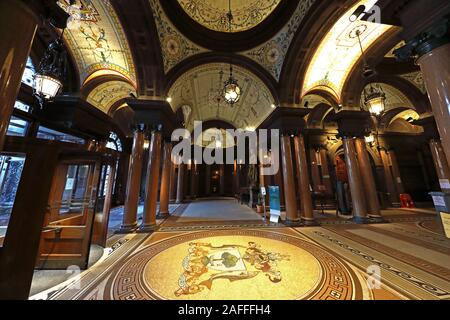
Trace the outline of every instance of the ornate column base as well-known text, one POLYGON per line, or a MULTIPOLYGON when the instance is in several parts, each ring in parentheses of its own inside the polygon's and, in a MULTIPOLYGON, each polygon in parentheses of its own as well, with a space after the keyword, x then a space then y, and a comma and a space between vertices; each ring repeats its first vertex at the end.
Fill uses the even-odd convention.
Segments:
POLYGON ((369 215, 369 220, 370 218, 371 223, 386 223, 389 221, 385 220, 382 216, 375 216, 375 215, 373 216, 369 215))
POLYGON ((159 212, 156 217, 158 219, 165 219, 169 217, 170 215, 170 213, 168 212, 159 212))
POLYGON ((315 219, 310 219, 302 218, 302 224, 305 226, 311 227, 314 226, 320 226, 320 223, 315 219))
POLYGON ((128 234, 133 233, 137 230, 138 226, 138 224, 136 223, 132 225, 122 225, 120 229, 114 233, 118 234, 128 234))
POLYGON ((155 232, 158 228, 156 224, 152 225, 141 225, 137 231, 137 233, 151 233, 155 232))
POLYGON ((370 224, 371 222, 370 218, 368 217, 353 217, 352 220, 354 222, 357 224, 370 224))
POLYGON ((291 220, 287 219, 282 223, 285 225, 289 227, 299 227, 303 226, 303 224, 301 220, 291 220))

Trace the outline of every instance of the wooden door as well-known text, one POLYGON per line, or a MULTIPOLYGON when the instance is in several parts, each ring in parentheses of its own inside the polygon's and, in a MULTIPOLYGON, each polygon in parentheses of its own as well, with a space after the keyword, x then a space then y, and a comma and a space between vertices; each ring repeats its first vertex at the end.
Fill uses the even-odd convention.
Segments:
POLYGON ((101 163, 96 161, 80 161, 64 161, 59 164, 54 177, 43 229, 40 241, 40 245, 36 268, 41 269, 65 269, 71 266, 77 266, 83 269, 87 269, 90 249, 98 186, 101 163))

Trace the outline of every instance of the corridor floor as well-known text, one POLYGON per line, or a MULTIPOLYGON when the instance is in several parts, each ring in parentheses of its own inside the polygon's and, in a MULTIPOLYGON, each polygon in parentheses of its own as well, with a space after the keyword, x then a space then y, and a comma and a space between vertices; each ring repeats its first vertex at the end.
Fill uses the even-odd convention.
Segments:
MULTIPOLYGON (((320 300, 324 299, 347 300, 450 299, 450 240, 443 236, 433 215, 423 215, 398 210, 386 211, 391 223, 373 225, 331 224, 320 227, 303 228, 269 227, 265 226, 248 228, 236 225, 222 226, 206 223, 210 228, 178 231, 164 228, 168 220, 162 223, 160 230, 152 235, 138 234, 111 237, 103 257, 90 269, 58 286, 34 296, 30 299, 134 300, 153 299, 176 299, 191 300, 228 299, 284 300, 305 299, 320 300)), ((217 206, 210 206, 213 211, 217 206)))

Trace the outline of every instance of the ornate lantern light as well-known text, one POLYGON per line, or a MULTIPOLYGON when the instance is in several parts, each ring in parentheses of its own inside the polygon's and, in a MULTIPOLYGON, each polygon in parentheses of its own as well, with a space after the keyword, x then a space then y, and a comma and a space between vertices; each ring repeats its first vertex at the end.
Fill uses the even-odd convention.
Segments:
MULTIPOLYGON (((233 65, 231 60, 230 67, 230 76, 229 78, 225 83, 223 91, 223 96, 225 100, 228 104, 232 106, 237 103, 240 99, 242 92, 241 88, 239 87, 238 80, 234 78, 233 73, 233 65)), ((229 29, 230 35, 232 32, 232 24, 233 16, 231 8, 231 0, 229 0, 229 11, 227 15, 229 24, 229 29)))

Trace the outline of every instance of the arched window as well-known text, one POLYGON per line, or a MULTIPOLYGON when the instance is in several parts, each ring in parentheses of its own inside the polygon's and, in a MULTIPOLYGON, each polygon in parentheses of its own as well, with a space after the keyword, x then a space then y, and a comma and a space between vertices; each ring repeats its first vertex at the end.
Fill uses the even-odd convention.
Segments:
POLYGON ((123 150, 122 143, 120 139, 117 135, 116 133, 112 132, 110 135, 108 142, 106 147, 113 150, 120 152, 124 151, 123 150))
POLYGON ((34 77, 36 73, 36 70, 34 65, 30 57, 29 57, 27 61, 26 66, 24 73, 22 77, 22 83, 23 83, 31 87, 33 86, 34 81, 34 77))

